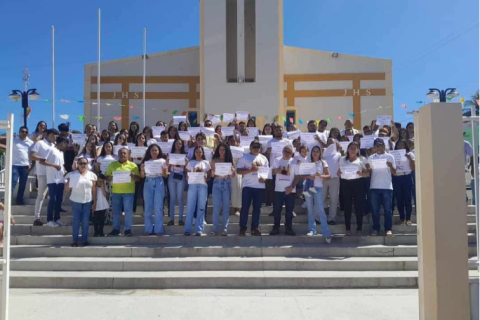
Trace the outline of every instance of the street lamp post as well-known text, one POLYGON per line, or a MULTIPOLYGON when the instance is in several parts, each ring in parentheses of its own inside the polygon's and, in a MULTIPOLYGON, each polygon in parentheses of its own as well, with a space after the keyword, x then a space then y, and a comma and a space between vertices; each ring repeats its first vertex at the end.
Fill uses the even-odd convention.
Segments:
POLYGON ((448 88, 445 90, 440 90, 436 88, 430 88, 430 90, 426 97, 433 99, 439 98, 440 102, 446 102, 448 97, 450 99, 458 96, 459 94, 456 90, 456 88, 448 88))
POLYGON ((17 101, 21 99, 22 99, 22 106, 24 113, 24 126, 27 126, 27 117, 28 101, 29 97, 32 100, 37 100, 40 96, 41 95, 36 92, 37 89, 28 89, 28 80, 30 76, 28 73, 28 69, 24 68, 24 74, 23 78, 24 82, 24 91, 18 90, 12 90, 12 92, 9 96, 13 101, 17 101))

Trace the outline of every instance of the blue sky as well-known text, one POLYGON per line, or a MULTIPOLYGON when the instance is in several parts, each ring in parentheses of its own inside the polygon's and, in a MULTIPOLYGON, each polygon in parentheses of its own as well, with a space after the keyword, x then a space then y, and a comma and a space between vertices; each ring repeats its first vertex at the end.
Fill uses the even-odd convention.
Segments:
MULTIPOLYGON (((429 87, 447 88, 452 86, 457 88, 461 97, 467 98, 479 88, 479 33, 478 22, 479 2, 474 0, 458 0, 454 2, 441 0, 284 0, 285 45, 367 56, 393 59, 393 79, 395 119, 406 124, 412 117, 405 113, 420 107, 415 101, 424 100, 429 87), (407 104, 407 109, 400 108, 400 104, 407 104)), ((83 100, 83 65, 96 60, 97 40, 97 7, 102 8, 102 60, 107 60, 142 55, 142 30, 144 26, 148 28, 148 52, 152 53, 199 45, 199 0, 115 1, 84 1, 80 2, 53 0, 45 1, 22 0, 18 1, 4 0, 0 3, 0 37, 3 44, 0 54, 0 118, 4 118, 6 113, 14 112, 18 123, 22 111, 20 103, 9 102, 8 95, 12 89, 23 89, 22 69, 28 67, 31 75, 30 86, 37 88, 43 99, 51 99, 51 26, 56 25, 56 84, 57 114, 69 114, 74 129, 80 129, 81 124, 76 117, 83 114, 83 103, 60 103, 60 99, 83 100)), ((28 120, 31 131, 39 119, 51 124, 51 103, 31 101, 32 113, 28 120)), ((56 124, 64 121, 57 116, 56 124)))

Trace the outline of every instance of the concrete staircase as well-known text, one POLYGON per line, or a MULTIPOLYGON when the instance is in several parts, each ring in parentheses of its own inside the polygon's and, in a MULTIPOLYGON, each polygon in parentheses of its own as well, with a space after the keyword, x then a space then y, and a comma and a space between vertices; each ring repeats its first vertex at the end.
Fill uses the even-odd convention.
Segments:
MULTIPOLYGON (((17 223, 12 228, 12 242, 11 286, 15 288, 127 289, 222 288, 266 289, 279 288, 348 288, 417 287, 417 236, 416 215, 412 218, 413 226, 394 225, 392 237, 370 237, 371 217, 364 217, 363 237, 345 236, 344 216, 337 216, 337 224, 329 227, 333 234, 332 244, 327 244, 323 236, 307 237, 307 212, 298 204, 295 208, 297 216, 294 220, 295 237, 283 235, 283 227, 280 236, 268 236, 273 220, 268 214, 272 208, 262 208, 261 225, 262 237, 238 237, 238 216, 230 216, 229 236, 185 237, 181 226, 165 226, 165 236, 144 236, 143 208, 139 207, 134 218, 133 237, 93 237, 93 226, 90 227, 90 247, 71 248, 71 227, 32 227, 33 217, 34 191, 25 206, 14 206, 12 211, 17 223)), ((476 255, 476 243, 474 207, 469 207, 467 212, 469 252, 471 259, 476 255)), ((63 206, 70 212, 62 215, 62 222, 71 223, 71 209, 68 199, 63 206)), ((206 234, 212 230, 211 219, 212 205, 208 207, 206 234)), ((42 211, 42 219, 45 223, 46 202, 42 211)), ((355 218, 352 216, 352 230, 355 230, 355 218)), ((111 226, 105 226, 105 232, 111 231, 111 226)), ((395 212, 394 223, 400 219, 395 212)), ((165 224, 170 219, 165 217, 165 224)))

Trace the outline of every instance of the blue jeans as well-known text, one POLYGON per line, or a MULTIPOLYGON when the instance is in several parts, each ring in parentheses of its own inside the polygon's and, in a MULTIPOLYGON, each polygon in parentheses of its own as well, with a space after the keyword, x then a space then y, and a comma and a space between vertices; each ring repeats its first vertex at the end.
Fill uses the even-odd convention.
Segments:
POLYGON ((185 185, 185 176, 182 172, 183 179, 179 180, 173 178, 174 174, 171 172, 168 179, 168 183, 170 194, 170 218, 173 222, 175 214, 175 205, 177 202, 179 209, 179 221, 183 221, 184 205, 183 200, 183 196, 185 185))
POLYGON ((305 191, 314 186, 314 181, 309 179, 305 179, 305 185, 303 186, 303 190, 305 190, 305 191))
POLYGON ((392 204, 393 190, 385 189, 371 189, 372 214, 373 222, 373 229, 380 232, 380 205, 383 204, 384 214, 384 225, 385 231, 392 231, 392 204))
POLYGON ((202 233, 204 228, 205 208, 206 203, 208 194, 208 185, 204 184, 190 184, 189 187, 187 197, 187 210, 185 226, 185 232, 192 233, 192 225, 195 209, 197 214, 196 218, 195 229, 195 233, 202 233))
POLYGON ((306 198, 308 217, 309 232, 312 232, 313 234, 317 234, 314 210, 314 200, 316 205, 317 213, 320 219, 321 225, 322 234, 327 238, 331 237, 331 233, 328 226, 326 214, 324 209, 322 187, 315 187, 317 194, 310 193, 311 196, 306 198))
POLYGON ((112 193, 113 218, 113 229, 119 231, 121 226, 122 208, 125 213, 125 220, 124 231, 131 230, 133 223, 133 205, 135 193, 127 193, 123 194, 119 193, 112 193))
POLYGON ((392 176, 393 190, 394 188, 394 195, 396 199, 397 206, 401 221, 407 221, 411 220, 412 206, 412 186, 413 182, 412 179, 411 174, 408 175, 392 176))
POLYGON ((417 205, 416 200, 416 184, 415 171, 412 171, 411 178, 412 176, 412 191, 413 201, 415 206, 417 205))
POLYGON ((229 214, 231 199, 231 178, 225 179, 214 179, 213 184, 213 231, 217 233, 218 229, 220 211, 222 208, 222 230, 226 230, 228 226, 229 218, 229 214))
POLYGON ((24 199, 24 193, 28 177, 28 172, 27 174, 28 166, 14 166, 16 165, 12 166, 12 196, 13 194, 17 184, 18 179, 19 181, 19 186, 16 199, 16 203, 19 204, 23 204, 24 202, 23 197, 24 199))
POLYGON ((295 202, 295 198, 296 194, 293 192, 287 195, 285 192, 275 192, 274 201, 274 227, 280 227, 282 209, 285 202, 285 227, 292 227, 293 215, 293 210, 295 202))
POLYGON ((164 205, 165 187, 163 177, 147 177, 145 180, 143 193, 145 208, 144 218, 145 228, 145 233, 151 233, 153 232, 158 234, 164 232, 163 225, 164 205), (153 224, 152 212, 155 217, 155 224, 153 224))
POLYGON ((79 242, 79 231, 80 225, 82 228, 82 242, 87 242, 89 229, 89 220, 92 208, 92 202, 83 203, 79 203, 72 201, 72 211, 73 216, 72 223, 72 233, 74 242, 79 242))
POLYGON ((50 197, 47 209, 47 222, 60 220, 60 214, 61 206, 63 198, 64 184, 50 183, 52 184, 47 184, 49 192, 50 197))
POLYGON ((240 215, 240 220, 239 224, 241 230, 246 230, 247 228, 249 209, 253 201, 252 217, 251 230, 258 229, 260 221, 261 205, 263 201, 264 197, 265 189, 246 187, 242 188, 242 205, 240 215))

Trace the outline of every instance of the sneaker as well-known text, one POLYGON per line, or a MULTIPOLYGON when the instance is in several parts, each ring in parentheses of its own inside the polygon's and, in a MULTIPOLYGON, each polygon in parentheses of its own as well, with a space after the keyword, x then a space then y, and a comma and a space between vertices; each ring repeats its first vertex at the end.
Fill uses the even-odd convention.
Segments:
POLYGON ((170 220, 167 224, 167 226, 173 226, 174 224, 174 220, 170 220))
POLYGON ((279 234, 280 233, 279 231, 279 227, 275 227, 275 225, 270 232, 269 235, 274 236, 279 234))
POLYGON ((59 226, 66 226, 68 225, 60 220, 58 220, 54 222, 59 226))
POLYGON ((292 227, 286 227, 285 231, 285 235, 294 236, 297 234, 293 231, 292 227))
POLYGON ((218 235, 218 233, 213 231, 212 230, 209 234, 209 235, 214 236, 218 235))
POLYGON ((186 232, 185 231, 184 236, 189 236, 192 234, 190 232, 186 232))
POLYGON ((33 226, 43 226, 43 224, 40 219, 36 219, 33 224, 33 226))
POLYGON ((346 230, 346 236, 352 236, 353 235, 351 231, 352 230, 346 230))
POLYGON ((234 215, 236 216, 240 216, 240 212, 238 211, 236 211, 234 215))
POLYGON ((240 229, 239 234, 239 236, 246 236, 246 229, 240 229))
POLYGON ((393 234, 391 230, 387 230, 389 231, 386 231, 386 236, 392 236, 393 234))
POLYGON ((371 234, 371 236, 375 237, 378 236, 378 231, 374 230, 373 230, 371 234))
POLYGON ((163 236, 163 233, 157 233, 153 235, 159 236, 163 236))
POLYGON ((297 217, 297 214, 294 212, 292 212, 292 216, 295 217, 297 217))
POLYGON ((311 232, 309 232, 305 235, 308 236, 315 236, 315 233, 311 232))
POLYGON ((86 247, 90 245, 88 242, 83 242, 82 245, 84 247, 86 247))
POLYGON ((254 236, 261 236, 261 232, 257 229, 255 229, 251 231, 251 235, 254 236))
POLYGON ((124 232, 124 236, 131 237, 134 235, 132 233, 131 230, 125 230, 124 232))
POLYGON ((307 198, 311 197, 311 196, 308 191, 305 191, 302 193, 305 198, 307 198))
POLYGON ((62 208, 61 207, 60 212, 65 213, 69 211, 67 210, 66 210, 62 208))
POLYGON ((305 202, 303 202, 301 206, 302 208, 303 209, 307 209, 307 203, 305 202))
POLYGON ((224 230, 221 232, 221 236, 227 236, 228 235, 227 230, 224 230))
POLYGON ((328 225, 334 225, 337 223, 333 220, 329 220, 331 221, 328 221, 328 225))
POLYGON ((204 234, 200 232, 198 232, 194 234, 196 235, 194 236, 204 236, 204 234))
POLYGON ((407 220, 406 223, 407 226, 411 226, 412 224, 413 223, 409 220, 407 220))
POLYGON ((330 244, 332 240, 332 238, 331 237, 327 237, 326 239, 325 237, 325 241, 328 243, 326 244, 330 244))
POLYGON ((58 227, 58 225, 53 221, 49 221, 46 225, 46 226, 51 227, 58 227))
POLYGON ((105 237, 105 234, 103 232, 99 232, 99 237, 105 237))
POLYGON ((118 236, 120 235, 120 231, 119 231, 115 229, 114 229, 109 233, 106 235, 111 236, 118 236))
POLYGON ((310 189, 309 187, 309 191, 312 193, 316 194, 317 192, 315 188, 314 187, 311 187, 310 189))
POLYGON ((179 226, 184 226, 185 224, 183 220, 180 220, 179 222, 179 226))
POLYGON ((71 247, 78 247, 78 243, 77 242, 73 242, 71 245, 71 247))

